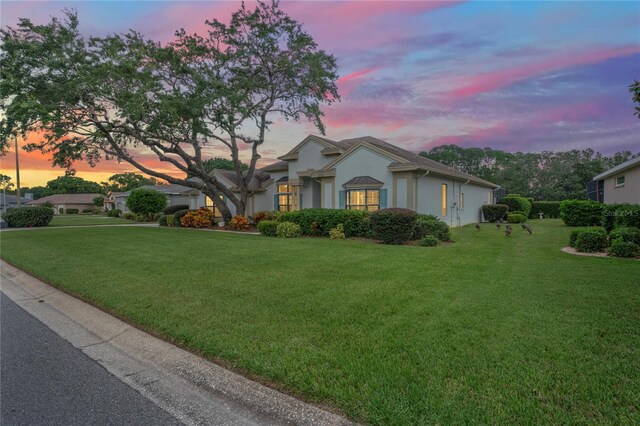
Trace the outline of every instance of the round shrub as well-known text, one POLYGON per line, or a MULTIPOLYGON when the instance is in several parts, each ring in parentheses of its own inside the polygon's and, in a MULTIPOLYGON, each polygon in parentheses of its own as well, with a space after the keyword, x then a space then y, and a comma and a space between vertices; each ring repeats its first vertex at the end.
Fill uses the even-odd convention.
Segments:
POLYGON ((526 222, 527 218, 527 216, 522 212, 514 211, 513 213, 509 213, 507 216, 507 222, 510 223, 522 223, 526 222))
POLYGON ((131 220, 135 219, 136 214, 131 212, 126 212, 122 214, 122 216, 124 219, 131 220))
POLYGON ((440 241, 439 239, 434 236, 430 235, 426 235, 423 239, 420 240, 420 246, 429 247, 434 247, 439 245, 440 241))
POLYGON ((602 222, 603 204, 595 201, 587 200, 566 200, 561 202, 559 207, 560 217, 567 226, 599 226, 602 222))
POLYGON ((330 239, 345 239, 344 227, 342 224, 338 224, 335 228, 331 229, 329 232, 330 239))
POLYGON ((202 208, 195 210, 191 210, 181 217, 180 222, 183 227, 200 228, 204 228, 213 226, 214 220, 214 213, 210 210, 206 208, 202 208))
POLYGON ((8 209, 3 218, 7 223, 9 227, 40 227, 47 226, 51 221, 54 215, 54 211, 48 207, 25 207, 21 208, 16 208, 8 209))
POLYGON ((601 227, 581 227, 579 228, 574 229, 570 232, 569 241, 569 246, 574 247, 576 247, 576 242, 577 238, 581 233, 586 232, 594 231, 599 232, 603 232, 606 234, 605 228, 601 227))
POLYGON ((575 241, 575 247, 577 251, 590 253, 593 252, 602 252, 608 245, 608 238, 605 229, 587 229, 578 234, 575 241))
POLYGON ((158 220, 159 226, 168 226, 167 215, 164 215, 164 214, 160 216, 158 220))
POLYGON ((167 226, 173 227, 174 226, 178 226, 180 225, 176 225, 175 215, 173 214, 168 214, 170 215, 165 215, 167 226))
POLYGON ((494 223, 504 219, 509 210, 509 206, 505 204, 492 204, 488 205, 482 205, 482 212, 485 220, 494 223))
POLYGON ((60 214, 64 214, 64 210, 61 206, 59 209, 58 207, 58 213, 60 214))
POLYGON ((244 216, 240 215, 235 215, 232 219, 229 224, 233 229, 240 230, 249 228, 249 223, 248 219, 244 216))
POLYGON ((450 230, 448 225, 434 216, 430 215, 418 215, 412 239, 415 240, 420 240, 429 235, 436 237, 440 241, 450 241, 450 230))
POLYGON ((176 212, 173 214, 174 218, 174 224, 173 226, 179 227, 183 226, 181 224, 181 221, 182 217, 186 215, 191 210, 186 209, 185 210, 181 210, 176 212))
POLYGON ((631 242, 640 245, 640 228, 630 227, 628 226, 616 227, 610 234, 609 237, 611 241, 617 240, 621 240, 625 242, 631 242))
POLYGON ((269 220, 271 219, 269 213, 270 212, 263 211, 259 211, 255 213, 253 217, 253 221, 256 226, 263 220, 269 220))
POLYGON ((370 217, 371 226, 373 237, 379 240, 385 244, 402 244, 408 241, 412 238, 418 215, 415 211, 409 209, 399 208, 388 208, 373 212, 370 217))
POLYGON ((266 236, 275 237, 278 224, 278 222, 274 220, 262 220, 257 224, 258 229, 261 234, 266 236))
POLYGON ((298 237, 302 235, 300 226, 294 223, 290 222, 282 222, 277 225, 276 232, 276 236, 283 238, 293 238, 298 237))
POLYGON ((608 255, 610 256, 626 258, 634 258, 640 256, 640 245, 635 243, 618 239, 611 242, 611 246, 608 251, 608 255))
POLYGON ((166 196, 157 191, 149 189, 137 189, 132 191, 127 199, 126 204, 130 211, 134 213, 140 214, 161 213, 166 206, 166 196))
POLYGON ((79 213, 79 209, 73 208, 68 208, 65 213, 68 214, 77 214, 79 213))
POLYGON ((515 195, 517 194, 513 194, 505 197, 500 201, 500 203, 508 206, 510 212, 520 212, 525 215, 525 218, 528 218, 532 207, 530 202, 526 198, 515 195))
POLYGON ((119 209, 112 209, 114 210, 110 210, 106 213, 108 217, 119 217, 122 215, 122 211, 119 209))
POLYGON ((187 210, 189 209, 189 205, 184 204, 182 205, 175 205, 167 206, 163 211, 164 215, 174 214, 175 213, 182 210, 187 210))

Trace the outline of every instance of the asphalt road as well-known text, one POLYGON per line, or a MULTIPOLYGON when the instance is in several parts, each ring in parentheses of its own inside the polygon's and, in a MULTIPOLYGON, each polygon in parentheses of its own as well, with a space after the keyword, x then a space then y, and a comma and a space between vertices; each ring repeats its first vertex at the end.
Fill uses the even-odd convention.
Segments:
POLYGON ((74 347, 10 300, 0 292, 0 425, 171 425, 180 424, 176 419, 109 373, 99 364, 74 347))

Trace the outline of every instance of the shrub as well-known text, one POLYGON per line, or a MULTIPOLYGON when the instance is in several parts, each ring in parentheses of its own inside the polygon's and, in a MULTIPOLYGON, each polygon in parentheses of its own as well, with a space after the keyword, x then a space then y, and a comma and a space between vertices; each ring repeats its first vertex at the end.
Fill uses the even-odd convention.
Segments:
POLYGON ((183 227, 201 228, 210 227, 214 224, 214 213, 210 210, 205 208, 201 208, 196 210, 191 210, 189 211, 181 217, 180 222, 183 227))
POLYGON ((448 225, 434 216, 430 215, 418 215, 412 238, 414 240, 422 240, 425 236, 430 235, 435 237, 441 241, 450 241, 450 230, 448 225))
POLYGON ((158 222, 160 226, 168 226, 167 217, 167 216, 163 214, 159 217, 158 222))
POLYGON ((530 202, 525 198, 513 194, 505 197, 500 201, 500 204, 504 204, 508 206, 510 212, 522 212, 525 216, 525 218, 528 218, 532 207, 530 202))
POLYGON ((278 220, 291 222, 299 225, 303 235, 318 236, 329 236, 329 231, 334 228, 339 224, 343 224, 346 237, 370 237, 369 213, 365 211, 340 209, 328 209, 314 208, 312 209, 306 209, 290 212, 283 212, 278 214, 278 220))
POLYGON ((248 219, 244 216, 240 215, 235 215, 230 222, 230 225, 233 229, 240 230, 249 228, 249 223, 248 219))
POLYGON ((301 229, 299 225, 294 223, 284 221, 286 222, 281 222, 277 225, 276 232, 276 236, 283 238, 293 238, 301 236, 301 229))
POLYGON ((169 215, 165 215, 166 221, 167 226, 174 227, 172 226, 176 226, 176 224, 175 215, 173 214, 167 214, 169 215))
POLYGON ((527 218, 527 216, 522 212, 515 211, 513 212, 508 214, 507 217, 507 222, 510 223, 522 223, 526 222, 527 218))
POLYGON ((91 213, 94 211, 91 209, 84 209, 83 208, 82 213, 91 213))
POLYGON ((270 212, 263 211, 259 211, 255 213, 253 217, 253 221, 256 226, 263 220, 271 220, 269 213, 270 212))
POLYGON ((59 209, 58 207, 58 212, 59 214, 63 214, 64 212, 64 210, 61 206, 59 209))
POLYGON ((66 214, 77 214, 79 213, 79 209, 73 208, 69 208, 67 209, 66 210, 66 214))
POLYGON ((539 218, 539 213, 543 213, 543 218, 559 218, 560 214, 559 209, 560 205, 560 201, 532 201, 532 208, 529 214, 529 218, 535 219, 539 218))
POLYGON ((584 232, 596 231, 599 232, 604 231, 606 234, 606 232, 603 227, 580 227, 572 230, 571 230, 569 238, 569 246, 574 247, 576 247, 576 240, 579 235, 584 232))
POLYGON ((24 207, 22 208, 14 208, 8 209, 3 218, 7 223, 9 227, 40 227, 47 226, 53 218, 54 212, 50 207, 24 207))
POLYGON ((608 255, 611 256, 626 258, 632 258, 640 256, 640 245, 635 243, 618 239, 611 242, 611 246, 608 251, 608 255))
POLYGON ((601 224, 602 220, 603 205, 599 202, 588 200, 566 200, 561 202, 559 207, 560 217, 567 226, 597 226, 601 224))
POLYGON ((110 210, 106 213, 108 217, 119 217, 122 215, 122 211, 119 209, 112 209, 114 210, 110 210))
POLYGON ((427 235, 422 239, 420 241, 420 246, 429 247, 439 246, 440 241, 439 239, 431 235, 427 235))
POLYGON ((188 213, 189 213, 190 210, 186 209, 185 210, 181 210, 177 212, 174 213, 174 224, 173 226, 181 227, 181 221, 182 217, 188 213))
POLYGON ((161 213, 166 206, 166 196, 155 190, 141 188, 132 191, 127 199, 126 204, 131 212, 140 214, 161 213))
POLYGON ((640 228, 625 226, 615 228, 610 234, 609 237, 611 241, 617 240, 619 239, 625 242, 631 242, 640 245, 640 228))
POLYGON ((609 205, 602 205, 602 211, 601 224, 605 228, 607 232, 611 232, 615 228, 616 210, 623 205, 619 204, 611 204, 609 205))
POLYGON ((278 224, 278 222, 273 220, 261 220, 258 225, 258 229, 261 234, 266 236, 275 237, 278 224))
POLYGON ((345 239, 344 227, 342 224, 338 224, 335 228, 332 228, 329 232, 330 239, 345 239))
POLYGON ((399 208, 388 208, 373 212, 371 215, 371 227, 374 238, 379 240, 386 244, 402 244, 408 241, 412 238, 418 215, 415 211, 409 209, 399 208))
POLYGON ((175 205, 167 206, 163 211, 164 215, 170 215, 182 210, 189 210, 189 205, 183 205, 175 205))
POLYGON ((482 205, 482 212, 485 219, 490 222, 493 223, 503 220, 507 214, 509 210, 509 206, 505 204, 493 204, 489 205, 482 205))
POLYGON ((615 226, 626 226, 640 228, 640 205, 624 204, 626 205, 620 205, 615 211, 615 226))
POLYGON ((136 214, 135 214, 131 212, 126 212, 122 214, 122 216, 124 219, 131 220, 135 219, 136 214))
POLYGON ((576 236, 575 243, 575 247, 577 251, 590 253, 591 252, 599 252, 604 250, 608 245, 608 238, 606 232, 603 228, 599 229, 595 228, 593 229, 585 229, 576 236))

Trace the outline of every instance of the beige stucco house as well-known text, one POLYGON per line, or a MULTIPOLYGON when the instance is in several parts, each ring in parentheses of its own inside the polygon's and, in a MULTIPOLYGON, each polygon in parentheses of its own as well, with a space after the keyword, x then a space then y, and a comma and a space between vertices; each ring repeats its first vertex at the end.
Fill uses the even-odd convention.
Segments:
MULTIPOLYGON (((167 206, 178 205, 187 205, 191 209, 195 209, 204 206, 204 197, 199 190, 175 184, 167 185, 144 185, 137 189, 149 189, 157 191, 165 195, 167 200, 167 206)), ((124 192, 111 192, 106 198, 106 203, 108 203, 110 209, 114 208, 119 209, 123 212, 128 212, 129 210, 126 204, 127 199, 132 191, 124 192)))
POLYGON ((51 203, 54 207, 54 213, 58 214, 61 208, 64 213, 66 213, 68 209, 77 209, 79 213, 88 210, 92 210, 96 208, 93 200, 102 195, 98 193, 84 193, 82 194, 57 194, 44 197, 29 202, 26 204, 31 206, 40 205, 47 203, 51 203))
MULTIPOLYGON (((311 208, 355 209, 372 211, 389 207, 409 208, 420 213, 436 215, 451 226, 458 226, 481 221, 481 205, 493 203, 493 192, 498 186, 492 183, 456 170, 371 136, 335 141, 311 134, 283 156, 279 157, 281 161, 258 170, 250 184, 251 195, 246 214, 251 215, 260 210, 272 210, 287 211, 311 208)), ((237 177, 234 171, 215 170, 216 177, 229 188, 235 188, 237 177)), ((202 200, 200 204, 212 205, 210 200, 202 200)), ((235 211, 233 204, 228 203, 233 215, 235 211)))
POLYGON ((592 182, 588 184, 588 198, 608 204, 625 203, 640 204, 640 156, 623 163, 594 177, 592 182))

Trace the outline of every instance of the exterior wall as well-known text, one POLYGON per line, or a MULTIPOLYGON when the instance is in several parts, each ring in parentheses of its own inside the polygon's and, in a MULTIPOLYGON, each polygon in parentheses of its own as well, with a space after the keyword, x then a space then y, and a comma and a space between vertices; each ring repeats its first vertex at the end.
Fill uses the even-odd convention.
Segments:
POLYGON ((268 187, 266 191, 253 194, 253 211, 249 214, 252 215, 258 211, 270 211, 274 210, 274 196, 277 190, 276 183, 277 180, 283 177, 288 176, 288 171, 271 172, 270 175, 274 182, 268 187))
POLYGON ((65 214, 67 209, 78 209, 79 213, 82 213, 83 210, 92 209, 96 207, 92 204, 73 204, 70 203, 66 204, 54 204, 54 213, 58 215, 59 208, 63 208, 65 214))
POLYGON ((308 141, 298 152, 298 160, 292 160, 288 161, 289 165, 289 180, 298 179, 297 171, 305 171, 309 169, 315 169, 317 170, 322 168, 335 158, 333 157, 327 157, 320 153, 326 147, 314 141, 308 141))
POLYGON ((608 204, 621 203, 625 203, 640 204, 640 166, 625 170, 613 176, 604 179, 604 203, 608 204), (625 176, 625 185, 615 188, 615 179, 620 176, 625 176))
MULTIPOLYGON (((335 200, 333 208, 338 208, 339 192, 344 189, 342 185, 357 176, 368 176, 384 183, 381 189, 387 189, 387 207, 393 207, 394 194, 393 183, 393 175, 387 168, 389 164, 393 161, 364 147, 361 147, 339 163, 336 167, 336 172, 333 199, 335 200)), ((323 180, 325 183, 329 180, 323 180)))

